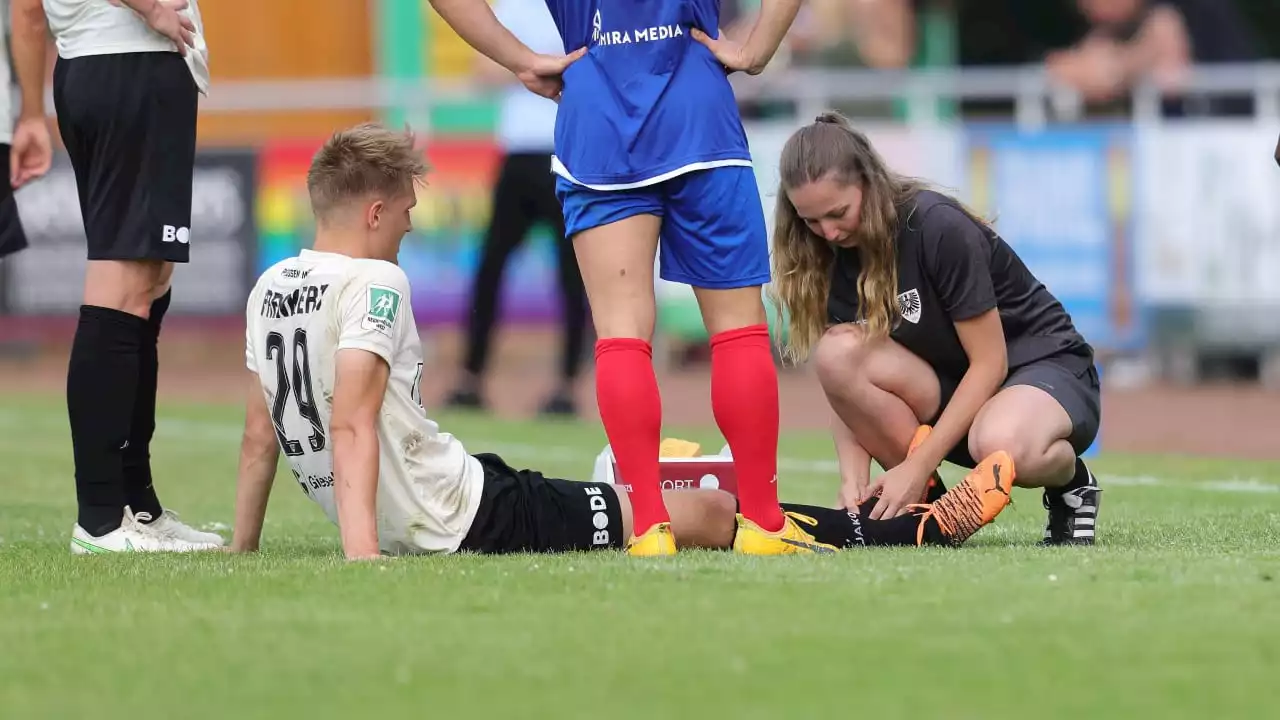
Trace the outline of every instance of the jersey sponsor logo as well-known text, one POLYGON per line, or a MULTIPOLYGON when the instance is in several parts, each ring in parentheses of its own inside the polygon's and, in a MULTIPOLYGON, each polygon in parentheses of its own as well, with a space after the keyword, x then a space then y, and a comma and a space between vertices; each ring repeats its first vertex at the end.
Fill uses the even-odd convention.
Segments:
POLYGON ((304 285, 287 293, 282 293, 268 289, 263 296, 263 303, 259 314, 264 318, 287 318, 299 315, 309 314, 318 310, 322 307, 323 298, 329 286, 330 285, 304 285))
POLYGON ((597 10, 593 16, 592 27, 592 45, 607 46, 635 43, 660 41, 681 37, 686 33, 679 24, 673 24, 636 28, 629 30, 603 30, 601 11, 597 10))
POLYGON ((390 336, 396 321, 402 300, 400 292, 392 288, 380 285, 370 284, 367 289, 367 309, 366 314, 361 324, 362 329, 375 331, 390 336))
POLYGON ((592 512, 592 523, 595 530, 592 536, 592 546, 609 545, 611 537, 609 528, 610 522, 607 512, 607 502, 600 487, 588 486, 583 488, 588 498, 589 507, 592 512))
POLYGON ((918 324, 921 316, 921 311, 922 307, 920 295, 917 289, 913 289, 898 294, 897 298, 899 314, 906 320, 913 324, 918 324))
POLYGON ((162 241, 168 243, 176 242, 182 244, 189 244, 190 240, 190 232, 188 227, 178 227, 170 225, 163 225, 162 232, 162 241))

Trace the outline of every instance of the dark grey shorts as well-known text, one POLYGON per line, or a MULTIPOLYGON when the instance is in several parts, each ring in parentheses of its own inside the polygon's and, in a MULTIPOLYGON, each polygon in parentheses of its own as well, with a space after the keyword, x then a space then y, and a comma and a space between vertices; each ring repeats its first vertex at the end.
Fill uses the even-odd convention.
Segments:
MULTIPOLYGON (((1003 384, 1001 389, 1019 385, 1039 387, 1054 398, 1063 408, 1071 419, 1072 431, 1068 439, 1077 455, 1083 454, 1093 443, 1100 429, 1101 400, 1099 376, 1091 355, 1061 354, 1039 360, 1011 371, 1003 384)), ((967 435, 947 456, 948 461, 961 466, 972 468, 977 464, 969 452, 967 435)), ((939 416, 950 401, 959 383, 958 379, 940 377, 941 397, 939 416)))

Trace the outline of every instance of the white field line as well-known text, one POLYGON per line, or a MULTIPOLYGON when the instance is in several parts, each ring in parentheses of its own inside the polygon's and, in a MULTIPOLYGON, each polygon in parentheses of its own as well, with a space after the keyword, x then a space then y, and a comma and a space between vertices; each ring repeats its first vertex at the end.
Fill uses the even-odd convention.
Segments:
MULTIPOLYGON (((1280 493, 1280 484, 1270 483, 1254 477, 1234 477, 1175 484, 1151 475, 1125 476, 1108 474, 1099 476, 1100 484, 1141 488, 1158 488, 1169 485, 1220 493, 1280 493)), ((473 436, 462 440, 470 451, 494 452, 510 458, 534 463, 540 461, 563 462, 580 462, 586 471, 595 460, 594 454, 586 455, 579 449, 568 446, 491 441, 473 436)), ((157 421, 157 437, 169 440, 189 440, 235 444, 240 440, 241 427, 235 423, 162 417, 157 421)), ((21 427, 28 430, 65 429, 65 421, 52 422, 48 416, 26 417, 10 410, 0 410, 0 429, 21 427)), ((816 460, 781 456, 778 461, 780 471, 813 474, 834 474, 839 471, 835 460, 816 460)))

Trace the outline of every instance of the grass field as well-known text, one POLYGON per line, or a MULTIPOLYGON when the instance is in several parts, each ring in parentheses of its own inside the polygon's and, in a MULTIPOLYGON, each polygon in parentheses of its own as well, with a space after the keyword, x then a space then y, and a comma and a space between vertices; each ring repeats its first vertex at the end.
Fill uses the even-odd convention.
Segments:
MULTIPOLYGON (((261 555, 71 557, 67 545, 74 516, 70 446, 61 397, 6 396, 0 419, 0 718, 327 718, 331 717, 598 718, 919 718, 1264 717, 1274 712, 1280 649, 1280 466, 1169 458, 1104 457, 1095 462, 1105 488, 1097 548, 1037 549, 1043 518, 1037 492, 1015 491, 1014 505, 962 550, 867 550, 825 557, 763 559, 691 552, 671 561, 638 561, 614 554, 544 557, 402 559, 352 567, 340 561, 336 531, 285 476, 277 482, 261 555)), ((195 526, 215 523, 229 538, 240 411, 230 406, 166 405, 153 451, 160 496, 195 526)), ((467 415, 440 418, 473 451, 499 451, 513 462, 572 477, 585 477, 605 439, 597 424, 512 424, 467 415)), ((821 435, 799 434, 783 438, 784 499, 825 503, 835 496, 829 441, 821 435)), ((719 449, 715 430, 667 431, 719 449)))

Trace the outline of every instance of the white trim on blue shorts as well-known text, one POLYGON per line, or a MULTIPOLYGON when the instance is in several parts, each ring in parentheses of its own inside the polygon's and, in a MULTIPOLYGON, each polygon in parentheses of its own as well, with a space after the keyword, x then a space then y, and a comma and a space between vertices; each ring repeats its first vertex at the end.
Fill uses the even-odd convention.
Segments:
POLYGON ((558 158, 553 155, 551 159, 553 173, 576 185, 598 191, 618 191, 635 189, 658 184, 687 173, 723 167, 753 167, 752 161, 747 159, 732 159, 695 162, 645 180, 630 183, 610 184, 601 185, 584 183, 576 180, 558 158))

